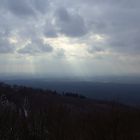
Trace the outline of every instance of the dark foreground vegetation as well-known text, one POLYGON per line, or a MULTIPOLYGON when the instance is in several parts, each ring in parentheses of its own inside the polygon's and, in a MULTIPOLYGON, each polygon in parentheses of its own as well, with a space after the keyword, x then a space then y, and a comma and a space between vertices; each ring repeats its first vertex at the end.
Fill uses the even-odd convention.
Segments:
POLYGON ((77 94, 69 93, 64 93, 63 95, 59 95, 56 91, 36 89, 20 86, 10 86, 0 82, 0 140, 140 140, 140 110, 135 108, 129 107, 118 103, 112 102, 99 101, 88 99, 83 96, 77 94))

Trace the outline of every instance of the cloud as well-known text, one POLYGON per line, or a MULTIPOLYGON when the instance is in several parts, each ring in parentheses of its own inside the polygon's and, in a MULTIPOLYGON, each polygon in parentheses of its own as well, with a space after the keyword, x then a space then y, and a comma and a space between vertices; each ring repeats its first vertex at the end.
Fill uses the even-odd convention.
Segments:
POLYGON ((57 31, 54 24, 52 22, 50 18, 49 21, 48 19, 45 25, 43 30, 45 30, 43 32, 46 37, 51 38, 55 38, 59 35, 57 35, 57 31))
POLYGON ((14 0, 10 1, 12 0, 7 0, 4 4, 6 5, 4 6, 8 9, 7 10, 11 11, 14 15, 21 17, 26 16, 24 17, 29 16, 34 16, 35 14, 33 9, 31 5, 29 0, 23 0, 25 1, 21 0, 14 0))
MULTIPOLYGON (((107 48, 108 48, 114 52, 123 54, 127 54, 126 53, 130 55, 134 53, 140 53, 140 48, 139 44, 140 44, 139 38, 140 32, 139 23, 140 25, 140 19, 139 17, 140 11, 137 5, 139 5, 140 3, 139 1, 135 0, 133 2, 121 0, 119 1, 112 1, 108 0, 105 2, 101 1, 103 0, 98 1, 94 0, 94 1, 89 0, 87 3, 84 3, 87 11, 81 10, 82 11, 82 15, 87 18, 88 24, 89 29, 90 27, 90 32, 93 34, 100 34, 106 36, 106 41, 100 45, 106 49, 107 48)), ((95 44, 95 41, 93 45, 99 45, 97 44, 99 43, 95 44)))
POLYGON ((30 54, 31 55, 45 53, 49 53, 53 52, 53 47, 48 44, 45 44, 41 41, 43 40, 38 40, 40 39, 36 40, 35 39, 35 43, 33 39, 32 42, 27 44, 28 45, 24 46, 24 48, 19 49, 17 52, 21 54, 30 54))
POLYGON ((67 10, 65 8, 61 8, 57 10, 56 13, 55 25, 57 26, 59 32, 66 35, 66 36, 73 37, 79 37, 84 35, 88 32, 83 18, 78 14, 76 13, 71 13, 67 10))
POLYGON ((13 45, 9 43, 7 39, 4 39, 0 38, 0 51, 1 55, 3 52, 4 54, 7 53, 13 53, 15 48, 14 47, 13 45))
POLYGON ((93 46, 102 46, 102 48, 108 48, 113 51, 116 51, 122 53, 139 53, 140 49, 139 45, 140 43, 139 39, 140 33, 140 27, 139 29, 140 20, 139 16, 140 12, 139 6, 140 2, 137 0, 132 1, 134 2, 121 0, 117 1, 108 0, 105 2, 102 0, 87 0, 86 2, 82 0, 73 1, 69 2, 68 0, 64 0, 60 1, 52 0, 51 2, 48 0, 6 0, 1 0, 0 11, 0 17, 1 15, 0 24, 0 32, 7 32, 5 36, 9 37, 9 34, 19 36, 23 41, 32 39, 35 32, 36 36, 44 36, 47 38, 57 38, 64 35, 70 38, 79 38, 76 43, 79 43, 83 40, 86 45, 93 46), (107 38, 105 42, 101 44, 95 42, 89 44, 88 41, 90 37, 90 34, 100 34, 106 36, 107 38), (33 17, 37 17, 38 20, 34 20, 33 18, 30 18, 30 20, 21 20, 25 17, 33 17), (14 14, 15 15, 20 18, 15 18, 14 14), (4 29, 5 27, 6 31, 3 31, 4 29))
POLYGON ((32 2, 34 7, 36 7, 34 8, 43 14, 47 11, 47 8, 48 10, 50 5, 49 0, 33 0, 32 2))
POLYGON ((55 57, 58 58, 65 58, 65 53, 64 49, 61 48, 56 50, 56 54, 55 57))
POLYGON ((11 0, 13 1, 9 0, 1 0, 1 3, 0 8, 6 11, 7 12, 9 12, 13 14, 14 15, 15 15, 20 18, 27 17, 33 17, 38 16, 38 12, 42 14, 46 14, 44 13, 49 9, 50 3, 48 0, 11 0))
POLYGON ((102 48, 98 46, 91 46, 93 47, 88 47, 87 51, 90 53, 98 53, 106 51, 102 48))
MULTIPOLYGON (((70 63, 76 63, 79 58, 83 57, 85 65, 90 66, 88 61, 94 61, 92 56, 97 55, 102 56, 104 62, 109 63, 113 66, 115 61, 116 63, 120 57, 123 62, 131 65, 129 60, 133 60, 135 64, 139 65, 139 59, 138 55, 140 54, 140 10, 139 6, 140 2, 139 0, 128 1, 128 0, 85 0, 77 0, 75 1, 63 0, 1 0, 0 9, 0 53, 2 54, 10 53, 16 57, 19 53, 23 55, 25 54, 31 55, 38 54, 43 60, 44 53, 52 55, 52 59, 56 60, 59 57, 63 57, 65 61, 69 60, 70 53, 72 59, 70 63), (15 39, 15 43, 12 44, 9 39, 15 39), (45 44, 42 40, 37 39, 39 38, 45 39, 43 40, 49 43, 45 44), (104 55, 106 55, 106 60, 104 56, 104 55)), ((120 67, 125 67, 120 62, 120 67)), ((7 59, 6 56, 2 59, 7 59)), ((132 69, 135 67, 133 65, 132 69)))

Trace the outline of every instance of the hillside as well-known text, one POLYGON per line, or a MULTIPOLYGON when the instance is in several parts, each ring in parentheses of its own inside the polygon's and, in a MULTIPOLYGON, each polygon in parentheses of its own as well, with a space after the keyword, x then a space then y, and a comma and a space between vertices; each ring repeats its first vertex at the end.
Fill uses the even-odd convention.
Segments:
POLYGON ((139 140, 140 138, 140 110, 135 108, 123 105, 119 103, 114 102, 102 101, 91 99, 85 97, 77 94, 71 93, 65 93, 62 95, 58 94, 56 91, 48 90, 37 89, 29 87, 19 86, 16 85, 12 86, 2 83, 0 83, 0 139, 3 140, 32 140, 30 139, 37 140, 94 140, 126 140, 130 139, 139 140))

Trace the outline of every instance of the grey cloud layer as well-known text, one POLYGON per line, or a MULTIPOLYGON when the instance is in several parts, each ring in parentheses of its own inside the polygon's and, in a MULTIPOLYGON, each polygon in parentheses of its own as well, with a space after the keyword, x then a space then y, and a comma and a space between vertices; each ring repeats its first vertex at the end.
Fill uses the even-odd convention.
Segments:
POLYGON ((28 16, 36 16, 36 15, 38 11, 42 13, 45 13, 49 5, 49 2, 46 0, 11 0, 13 1, 9 0, 1 0, 1 8, 6 9, 8 11, 9 11, 14 14, 20 17, 25 16, 23 17, 28 16))
POLYGON ((0 53, 13 53, 15 48, 14 47, 13 45, 8 42, 8 40, 4 39, 0 39, 0 53))
POLYGON ((37 40, 39 39, 35 40, 32 40, 32 42, 28 44, 23 48, 18 50, 18 53, 25 54, 34 54, 43 53, 47 53, 45 52, 49 53, 53 51, 53 47, 47 44, 44 44, 42 40, 37 40))
MULTIPOLYGON (((91 35, 97 34, 106 36, 106 42, 101 44, 89 44, 92 46, 86 50, 95 50, 90 53, 92 53, 95 51, 100 51, 100 48, 104 48, 104 50, 108 47, 111 51, 125 53, 140 53, 140 26, 140 7, 139 9, 140 1, 136 0, 131 1, 127 0, 85 0, 70 1, 66 0, 51 0, 53 1, 45 0, 1 0, 0 11, 0 26, 3 28, 0 28, 0 32, 10 32, 11 35, 16 31, 16 35, 20 35, 23 39, 28 40, 27 36, 22 32, 26 32, 26 34, 32 34, 29 32, 33 29, 38 37, 43 36, 50 38, 56 38, 61 35, 64 35, 71 38, 79 38, 84 40, 88 44, 86 41, 89 37, 89 33, 91 35), (99 48, 96 46, 102 46, 99 48)), ((45 47, 41 44, 36 42, 35 43, 31 42, 32 43, 25 46, 17 52, 23 53, 44 52, 42 51, 51 52, 53 49, 49 46, 45 47)), ((13 52, 13 48, 11 44, 7 41, 6 36, 9 37, 9 34, 5 35, 5 39, 0 39, 0 52, 13 52)), ((34 35, 34 34, 28 36, 31 41, 34 35)))
POLYGON ((80 15, 68 12, 66 9, 62 8, 60 10, 59 8, 56 12, 56 20, 55 22, 57 23, 55 23, 58 28, 59 32, 66 35, 67 36, 73 37, 77 37, 85 35, 87 32, 86 26, 83 19, 80 15))

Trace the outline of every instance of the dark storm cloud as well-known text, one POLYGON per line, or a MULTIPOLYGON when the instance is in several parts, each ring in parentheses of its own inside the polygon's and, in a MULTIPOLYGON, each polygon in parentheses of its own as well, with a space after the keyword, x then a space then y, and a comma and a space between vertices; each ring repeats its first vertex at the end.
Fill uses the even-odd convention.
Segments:
POLYGON ((86 26, 84 20, 81 16, 77 14, 71 13, 67 10, 65 8, 61 8, 57 10, 56 13, 56 18, 55 23, 58 28, 58 31, 61 33, 67 35, 65 36, 75 37, 79 37, 85 35, 87 32, 86 26))

